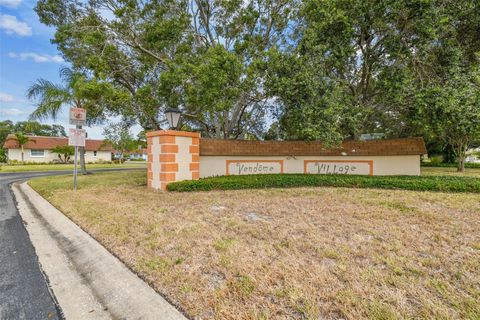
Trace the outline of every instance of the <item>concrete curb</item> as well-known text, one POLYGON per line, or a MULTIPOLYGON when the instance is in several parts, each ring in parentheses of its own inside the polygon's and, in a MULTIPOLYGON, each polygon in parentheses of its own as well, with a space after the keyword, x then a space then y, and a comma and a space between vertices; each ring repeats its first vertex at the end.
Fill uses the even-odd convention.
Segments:
POLYGON ((184 316, 95 240, 54 207, 25 183, 13 185, 13 189, 18 205, 19 210, 39 259, 42 268, 48 278, 52 290, 66 319, 162 319, 169 320, 186 319, 184 316))

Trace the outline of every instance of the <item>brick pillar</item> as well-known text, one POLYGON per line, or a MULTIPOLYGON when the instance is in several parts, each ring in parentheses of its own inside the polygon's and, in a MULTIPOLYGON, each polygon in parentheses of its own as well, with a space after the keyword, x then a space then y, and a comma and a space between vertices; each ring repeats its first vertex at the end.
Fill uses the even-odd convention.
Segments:
POLYGON ((189 180, 195 180, 199 178, 199 142, 200 134, 192 132, 166 130, 147 132, 147 150, 148 154, 147 175, 147 184, 149 188, 165 190, 168 183, 176 181, 189 180))

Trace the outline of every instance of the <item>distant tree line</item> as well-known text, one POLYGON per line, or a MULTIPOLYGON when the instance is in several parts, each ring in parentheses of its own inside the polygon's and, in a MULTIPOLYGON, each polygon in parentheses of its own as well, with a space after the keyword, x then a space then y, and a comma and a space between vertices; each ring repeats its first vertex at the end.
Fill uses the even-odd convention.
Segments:
POLYGON ((138 123, 146 130, 159 129, 164 125, 163 110, 173 107, 184 110, 184 128, 201 131, 203 136, 227 139, 319 139, 328 145, 338 144, 341 140, 358 138, 362 133, 383 133, 388 137, 423 136, 431 153, 453 154, 459 161, 459 170, 463 169, 466 150, 480 140, 480 2, 475 0, 302 0, 259 0, 241 1, 219 0, 153 0, 149 1, 109 0, 77 1, 73 0, 39 0, 35 9, 43 23, 56 29, 53 42, 81 79, 75 91, 87 101, 93 99, 94 116, 119 115, 126 124, 138 123))

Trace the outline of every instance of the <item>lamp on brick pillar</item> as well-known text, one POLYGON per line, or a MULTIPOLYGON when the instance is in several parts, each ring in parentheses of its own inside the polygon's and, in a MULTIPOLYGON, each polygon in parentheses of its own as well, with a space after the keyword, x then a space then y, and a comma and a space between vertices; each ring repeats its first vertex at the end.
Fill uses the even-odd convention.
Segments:
POLYGON ((169 128, 174 130, 177 129, 182 112, 178 109, 176 109, 170 108, 165 111, 165 115, 169 124, 169 128))

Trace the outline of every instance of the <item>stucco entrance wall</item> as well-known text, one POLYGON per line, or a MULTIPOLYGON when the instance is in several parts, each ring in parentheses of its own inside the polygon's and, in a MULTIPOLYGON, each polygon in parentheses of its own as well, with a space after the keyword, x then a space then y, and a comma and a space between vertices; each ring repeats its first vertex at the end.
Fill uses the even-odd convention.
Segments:
POLYGON ((343 142, 339 147, 327 147, 317 141, 252 141, 200 139, 200 177, 240 174, 296 173, 315 174, 346 174, 369 175, 420 175, 420 155, 426 154, 424 142, 422 138, 407 138, 401 139, 361 141, 353 140, 343 142))
POLYGON ((423 139, 415 138, 363 141, 345 141, 339 146, 333 148, 324 146, 321 142, 291 141, 257 141, 235 140, 201 139, 198 133, 175 131, 166 131, 147 132, 148 148, 148 187, 165 190, 168 183, 184 180, 192 180, 205 177, 227 175, 266 174, 286 174, 290 173, 309 174, 388 175, 420 175, 420 156, 427 153, 423 139))
POLYGON ((396 156, 346 157, 319 157, 309 156, 287 157, 275 156, 269 157, 211 156, 200 156, 200 178, 223 175, 254 174, 300 173, 319 174, 346 174, 369 175, 420 175, 420 155, 408 155, 406 156, 396 156))

